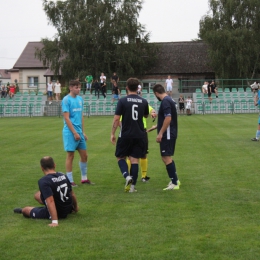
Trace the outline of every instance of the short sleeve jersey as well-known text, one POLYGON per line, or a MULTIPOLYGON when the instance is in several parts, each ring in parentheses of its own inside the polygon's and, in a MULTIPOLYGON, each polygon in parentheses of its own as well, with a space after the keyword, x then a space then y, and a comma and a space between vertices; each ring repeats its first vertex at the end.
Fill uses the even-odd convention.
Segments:
POLYGON ((174 101, 168 96, 167 96, 162 99, 158 113, 158 123, 157 128, 158 134, 162 127, 164 120, 167 117, 171 117, 171 121, 170 124, 167 129, 163 134, 163 138, 170 139, 176 139, 177 137, 178 126, 177 123, 177 116, 176 105, 174 101))
POLYGON ((115 115, 121 115, 122 117, 122 123, 120 137, 123 138, 144 138, 145 136, 144 126, 143 121, 143 117, 148 115, 149 113, 148 103, 146 99, 143 98, 136 95, 128 95, 128 96, 121 98, 118 102, 117 107, 115 113, 115 115))
POLYGON ((71 194, 72 188, 70 182, 67 177, 67 176, 62 173, 58 172, 52 174, 48 174, 43 177, 38 181, 39 189, 41 193, 41 198, 45 205, 47 205, 46 204, 45 200, 51 196, 53 196, 55 203, 56 209, 59 217, 65 216, 70 213, 71 213, 73 203, 71 194))
MULTIPOLYGON (((75 98, 70 95, 67 95, 63 98, 62 103, 62 112, 64 113, 68 112, 70 114, 69 117, 73 125, 73 126, 77 132, 78 133, 82 133, 82 121, 83 103, 84 105, 83 100, 81 96, 76 96, 75 98)), ((64 130, 70 131, 70 130, 67 125, 65 119, 64 121, 64 130)))
POLYGON ((87 75, 86 78, 87 83, 91 83, 93 80, 93 76, 91 75, 87 75))

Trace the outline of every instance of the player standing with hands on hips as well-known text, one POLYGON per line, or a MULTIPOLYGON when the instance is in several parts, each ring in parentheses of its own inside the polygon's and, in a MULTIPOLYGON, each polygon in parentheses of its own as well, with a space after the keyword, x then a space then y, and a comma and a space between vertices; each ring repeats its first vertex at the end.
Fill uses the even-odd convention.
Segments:
POLYGON ((139 158, 144 158, 147 152, 147 147, 145 141, 145 133, 143 121, 143 117, 147 118, 149 114, 148 104, 147 100, 137 95, 137 91, 139 83, 139 80, 135 78, 128 78, 126 87, 128 94, 126 97, 119 99, 115 113, 112 126, 111 135, 111 140, 112 144, 116 144, 116 148, 115 155, 117 157, 118 165, 124 178, 126 179, 125 188, 125 192, 136 192, 135 186, 138 176, 138 168, 139 158), (118 140, 116 141, 115 133, 120 123, 120 117, 122 116, 121 128, 118 140), (128 170, 128 166, 126 162, 126 157, 129 157, 131 163, 130 176, 128 170))
POLYGON ((167 95, 163 86, 157 83, 153 88, 154 94, 161 103, 158 113, 158 119, 157 130, 158 134, 156 138, 156 142, 160 144, 160 149, 162 160, 165 164, 168 175, 171 180, 167 187, 163 190, 178 190, 180 185, 180 181, 179 181, 177 176, 175 164, 172 158, 174 154, 178 128, 177 123, 177 116, 176 105, 172 98, 167 95))

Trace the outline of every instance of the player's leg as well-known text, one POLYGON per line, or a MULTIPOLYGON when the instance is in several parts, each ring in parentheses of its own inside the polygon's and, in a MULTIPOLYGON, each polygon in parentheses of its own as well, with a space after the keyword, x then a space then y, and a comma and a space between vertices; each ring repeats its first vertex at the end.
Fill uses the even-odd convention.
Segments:
POLYGON ((126 181, 125 186, 125 191, 128 192, 130 188, 130 186, 132 182, 132 178, 129 174, 128 167, 126 160, 126 158, 128 154, 128 150, 130 146, 130 141, 127 139, 118 138, 116 145, 116 148, 115 155, 117 159, 118 165, 123 177, 124 177, 126 181))
POLYGON ((41 199, 41 192, 39 191, 35 193, 34 196, 35 200, 39 202, 38 203, 43 205, 44 204, 42 200, 41 199))
POLYGON ((259 141, 260 135, 260 116, 259 114, 258 121, 258 127, 256 133, 256 137, 251 139, 253 141, 259 141))
POLYGON ((172 157, 174 154, 176 139, 172 139, 168 140, 163 138, 160 144, 160 148, 162 160, 164 163, 165 164, 168 175, 171 181, 171 183, 169 183, 168 187, 163 190, 170 190, 175 189, 175 190, 179 189, 177 172, 176 171, 176 167, 174 162, 172 159, 172 157))
POLYGON ((133 180, 131 186, 129 190, 129 192, 136 192, 135 187, 138 177, 139 165, 138 167, 139 162, 139 158, 134 158, 136 157, 129 156, 129 159, 131 163, 130 175, 131 175, 133 180))
POLYGON ((145 143, 146 154, 140 159, 141 172, 142 176, 142 182, 146 182, 150 179, 147 175, 148 165, 148 161, 147 154, 149 153, 148 144, 148 134, 146 131, 146 135, 144 139, 145 143))
POLYGON ((74 151, 68 151, 67 153, 65 165, 66 170, 66 174, 68 178, 72 185, 73 187, 75 183, 73 179, 72 167, 74 158, 74 151))

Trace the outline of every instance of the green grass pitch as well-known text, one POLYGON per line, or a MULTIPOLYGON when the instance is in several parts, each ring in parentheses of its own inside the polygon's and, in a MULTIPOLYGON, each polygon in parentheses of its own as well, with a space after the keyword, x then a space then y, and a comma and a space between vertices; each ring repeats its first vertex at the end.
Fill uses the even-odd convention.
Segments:
MULTIPOLYGON (((88 177, 97 185, 81 185, 77 153, 74 162, 74 180, 80 186, 74 189, 79 203, 80 211, 59 222, 59 228, 49 228, 47 220, 32 220, 13 213, 13 207, 38 206, 32 195, 37 191, 37 180, 43 176, 38 162, 42 156, 49 155, 54 158, 58 171, 65 172, 65 158, 66 154, 63 150, 62 137, 63 118, 0 118, 0 244, 0 259, 35 259, 39 260, 80 259, 142 259, 146 260, 177 259, 186 260, 193 259, 206 260, 245 259, 250 260, 260 259, 260 206, 259 159, 260 143, 250 141, 255 136, 258 114, 238 114, 236 115, 197 115, 179 117, 179 133, 174 157, 179 178, 182 184, 179 191, 163 191, 169 181, 165 168, 160 157, 158 145, 155 141, 156 131, 149 133, 148 174, 151 178, 149 183, 142 183, 139 178, 136 188, 139 192, 132 194, 124 193, 124 180, 121 175, 114 154, 115 147, 110 143, 110 136, 112 117, 95 117, 85 118, 85 127, 88 138, 88 177)), ((148 128, 154 123, 149 118, 148 128)))

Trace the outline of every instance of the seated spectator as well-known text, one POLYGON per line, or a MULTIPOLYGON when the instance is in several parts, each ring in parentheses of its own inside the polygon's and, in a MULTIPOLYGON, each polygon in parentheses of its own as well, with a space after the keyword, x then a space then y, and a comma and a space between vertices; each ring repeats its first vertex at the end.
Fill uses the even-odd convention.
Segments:
POLYGON ((1 88, 1 98, 5 98, 7 94, 7 89, 5 85, 2 85, 1 88))
POLYGON ((14 97, 15 93, 16 86, 13 84, 11 84, 9 88, 9 95, 10 99, 14 97))
POLYGON ((189 95, 188 98, 185 100, 186 104, 186 112, 189 117, 191 114, 191 110, 192 100, 189 95))
POLYGON ((204 85, 202 87, 202 93, 204 94, 208 94, 208 82, 204 82, 204 85))

